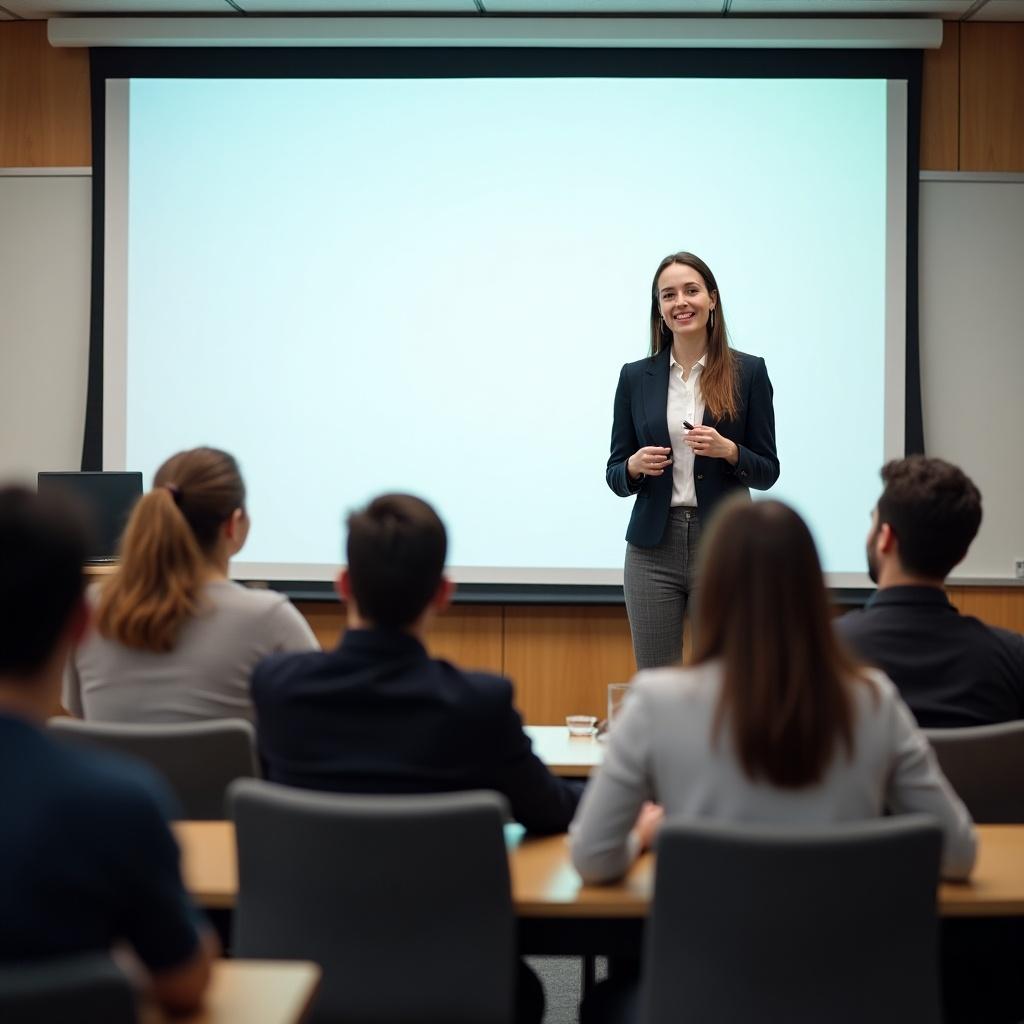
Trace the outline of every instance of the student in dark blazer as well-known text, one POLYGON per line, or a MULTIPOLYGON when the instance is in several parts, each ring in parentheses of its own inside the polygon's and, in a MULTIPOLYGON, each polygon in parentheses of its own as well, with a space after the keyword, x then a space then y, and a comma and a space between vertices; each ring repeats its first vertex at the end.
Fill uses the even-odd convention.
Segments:
MULTIPOLYGON (((347 793, 408 794, 480 789, 497 790, 507 798, 512 815, 531 832, 556 833, 567 830, 583 790, 579 782, 555 778, 533 752, 514 704, 509 680, 484 672, 465 672, 446 661, 430 657, 424 644, 425 628, 433 614, 448 606, 454 587, 443 574, 447 545, 445 527, 429 504, 409 495, 384 495, 348 518, 347 567, 338 579, 338 592, 347 606, 348 628, 335 651, 274 655, 259 664, 251 680, 260 750, 268 778, 286 785, 347 793)), ((539 981, 525 963, 518 964, 515 1016, 516 1024, 540 1024, 545 998, 539 981)))
POLYGON ((532 832, 555 833, 566 831, 582 791, 581 784, 555 777, 534 754, 514 705, 510 680, 488 673, 463 671, 448 662, 430 657, 424 645, 425 627, 433 615, 448 606, 454 586, 443 574, 446 545, 445 528, 430 505, 410 495, 385 495, 348 518, 347 566, 336 584, 348 611, 348 628, 335 651, 273 655, 262 661, 251 678, 260 750, 270 780, 299 787, 350 793, 405 794, 481 789, 498 790, 508 799, 512 815, 532 832))
POLYGON ((683 618, 694 587, 696 554, 701 528, 724 497, 753 488, 767 491, 779 477, 772 388, 763 359, 730 349, 718 285, 708 266, 693 253, 679 252, 663 258, 653 278, 650 320, 651 351, 649 357, 623 365, 616 390, 610 454, 606 469, 607 484, 617 495, 636 498, 626 535, 625 596, 638 668, 658 667, 681 659, 683 618))

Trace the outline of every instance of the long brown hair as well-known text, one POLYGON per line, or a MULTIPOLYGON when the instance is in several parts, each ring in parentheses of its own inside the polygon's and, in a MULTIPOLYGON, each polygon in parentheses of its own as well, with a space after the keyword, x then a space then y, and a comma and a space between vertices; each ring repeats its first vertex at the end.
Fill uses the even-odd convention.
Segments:
POLYGON ((716 515, 705 541, 700 570, 693 665, 718 658, 723 666, 722 688, 714 716, 713 732, 716 742, 727 722, 739 761, 748 779, 764 779, 781 788, 800 788, 821 781, 839 743, 852 755, 855 712, 851 689, 855 679, 870 683, 862 668, 838 642, 831 627, 828 600, 816 549, 809 530, 797 513, 778 501, 751 502, 741 496, 730 500, 716 515))
POLYGON ((663 271, 673 263, 689 266, 700 274, 709 293, 717 302, 707 330, 707 354, 700 380, 701 391, 707 408, 715 419, 736 418, 738 413, 737 378, 734 356, 729 346, 721 296, 714 275, 703 260, 690 252, 677 252, 666 257, 660 262, 653 278, 650 320, 650 356, 654 356, 672 344, 672 334, 661 315, 659 297, 658 281, 663 271))
POLYGON ((153 489, 139 499, 130 517, 121 540, 121 560, 119 570, 102 589, 97 614, 97 628, 102 635, 131 648, 165 652, 174 648, 182 624, 199 611, 200 593, 206 562, 216 546, 222 524, 245 505, 245 488, 235 459, 225 452, 210 448, 198 448, 172 455, 156 472, 153 489))

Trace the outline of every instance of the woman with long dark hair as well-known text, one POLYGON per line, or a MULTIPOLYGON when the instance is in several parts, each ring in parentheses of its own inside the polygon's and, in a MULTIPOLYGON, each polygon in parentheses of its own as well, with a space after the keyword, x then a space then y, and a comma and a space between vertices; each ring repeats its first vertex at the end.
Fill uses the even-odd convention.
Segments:
POLYGON ((307 622, 283 595, 270 591, 248 589, 228 579, 229 560, 244 545, 249 529, 244 483, 234 457, 215 448, 198 448, 172 455, 156 472, 153 488, 137 501, 122 536, 119 569, 89 596, 95 610, 95 629, 74 653, 66 673, 64 704, 74 715, 105 721, 170 723, 226 717, 253 718, 249 686, 251 672, 260 659, 277 651, 315 650, 319 647, 307 622))
POLYGON ((974 863, 975 839, 970 816, 943 776, 927 742, 895 688, 884 675, 858 664, 834 636, 819 559, 808 528, 795 512, 774 500, 755 503, 734 500, 716 516, 702 553, 695 645, 689 667, 641 671, 611 732, 606 760, 587 788, 572 827, 572 856, 577 868, 586 881, 608 881, 621 875, 657 830, 659 812, 643 807, 648 800, 660 805, 666 817, 805 826, 871 818, 889 812, 926 812, 938 820, 944 832, 943 873, 950 878, 965 878, 974 863))
POLYGON ((696 555, 700 532, 721 500, 730 494, 770 488, 779 476, 772 389, 763 359, 730 348, 719 286, 709 267, 693 253, 678 252, 661 260, 652 281, 649 357, 622 366, 615 396, 611 448, 605 475, 609 486, 617 495, 636 498, 626 535, 625 596, 638 669, 679 662, 682 650, 683 620, 693 593, 696 555))

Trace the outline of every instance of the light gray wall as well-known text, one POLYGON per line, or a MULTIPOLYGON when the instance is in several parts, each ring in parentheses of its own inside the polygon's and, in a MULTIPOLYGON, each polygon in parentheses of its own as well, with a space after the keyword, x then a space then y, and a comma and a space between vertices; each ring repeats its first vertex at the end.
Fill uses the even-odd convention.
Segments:
POLYGON ((90 299, 91 173, 88 169, 48 171, 34 170, 25 174, 0 170, 0 479, 22 478, 33 481, 38 470, 65 470, 80 468, 85 409, 90 299))
MULTIPOLYGON (((920 284, 922 389, 927 450, 962 465, 982 489, 986 511, 982 529, 958 577, 1008 579, 1015 559, 1024 557, 1024 401, 1024 179, 1024 175, 922 174, 920 210, 920 284)), ((24 176, 0 171, 0 478, 33 477, 38 470, 75 469, 80 465, 86 391, 90 269, 90 179, 87 171, 76 174, 35 172, 24 176)))
POLYGON ((958 463, 975 481, 983 495, 983 524, 965 562, 957 569, 957 577, 1012 577, 1015 559, 1024 559, 1024 400, 1024 175, 923 173, 920 202, 920 320, 923 412, 927 453, 958 463))

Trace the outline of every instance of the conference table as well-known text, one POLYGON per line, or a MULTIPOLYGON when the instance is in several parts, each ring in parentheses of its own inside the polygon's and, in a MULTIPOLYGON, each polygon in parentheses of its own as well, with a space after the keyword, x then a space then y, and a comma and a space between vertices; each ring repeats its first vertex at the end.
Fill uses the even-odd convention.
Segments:
MULTIPOLYGON (((522 952, 544 954, 595 954, 637 951, 654 887, 654 854, 644 854, 621 881, 611 885, 584 885, 571 864, 566 836, 527 837, 521 826, 506 825, 513 902, 519 922, 519 939, 522 952)), ((1024 917, 1024 825, 978 825, 979 853, 971 881, 939 885, 938 910, 943 917, 1024 917)), ((181 847, 184 882, 199 905, 223 915, 235 907, 238 885, 234 825, 226 821, 190 821, 173 825, 181 847)), ((527 726, 535 751, 555 775, 585 778, 603 759, 605 743, 593 737, 571 737, 564 726, 527 726)))
POLYGON ((206 994, 203 1007, 194 1014, 170 1016, 150 1002, 140 1008, 140 1024, 276 1024, 298 1024, 303 1020, 319 985, 321 970, 317 964, 304 961, 240 960, 217 960, 213 966, 210 986, 206 994))
MULTIPOLYGON (((506 826, 513 902, 519 923, 521 949, 526 953, 598 953, 636 950, 653 891, 654 854, 644 854, 620 882, 609 885, 584 885, 571 864, 566 836, 530 837, 519 825, 506 826)), ((979 855, 971 881, 941 884, 938 891, 938 908, 943 917, 997 917, 1024 916, 1024 825, 978 825, 979 855)), ((186 886, 199 906, 224 913, 234 907, 239 889, 234 824, 227 821, 188 821, 175 823, 174 830, 182 850, 182 869, 186 886)))
POLYGON ((530 738, 535 752, 553 774, 563 777, 586 778, 603 760, 605 742, 592 736, 571 736, 565 726, 525 726, 524 730, 530 738))

